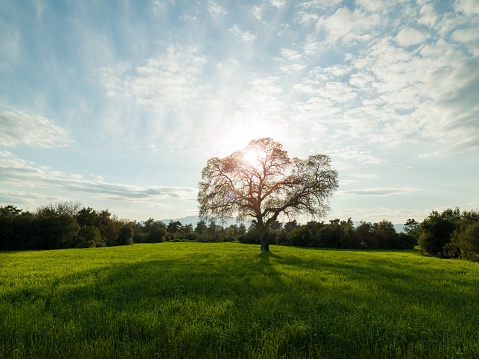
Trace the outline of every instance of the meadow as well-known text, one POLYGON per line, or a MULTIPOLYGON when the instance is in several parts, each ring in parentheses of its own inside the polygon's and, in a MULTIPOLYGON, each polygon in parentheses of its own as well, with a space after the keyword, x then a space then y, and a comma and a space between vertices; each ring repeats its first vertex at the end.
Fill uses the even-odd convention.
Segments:
POLYGON ((271 246, 271 253, 260 253, 259 246, 234 243, 170 243, 138 244, 122 247, 13 252, 0 252, 0 358, 479 358, 479 263, 419 256, 415 250, 401 251, 329 250, 271 246))

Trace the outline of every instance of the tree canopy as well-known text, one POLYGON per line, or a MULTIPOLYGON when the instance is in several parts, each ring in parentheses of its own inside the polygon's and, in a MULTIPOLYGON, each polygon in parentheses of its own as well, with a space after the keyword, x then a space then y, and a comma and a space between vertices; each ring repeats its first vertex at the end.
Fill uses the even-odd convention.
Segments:
POLYGON ((202 171, 202 179, 199 185, 198 199, 200 216, 205 218, 214 217, 222 220, 232 216, 242 219, 251 218, 256 226, 259 235, 262 239, 262 251, 269 251, 269 246, 266 240, 270 227, 282 214, 290 219, 302 214, 308 214, 313 218, 322 217, 329 210, 328 199, 338 187, 337 172, 331 169, 329 156, 318 154, 310 156, 305 160, 297 158, 290 158, 280 143, 276 142, 270 138, 262 138, 257 140, 253 140, 244 148, 235 152, 224 158, 212 157, 202 171))

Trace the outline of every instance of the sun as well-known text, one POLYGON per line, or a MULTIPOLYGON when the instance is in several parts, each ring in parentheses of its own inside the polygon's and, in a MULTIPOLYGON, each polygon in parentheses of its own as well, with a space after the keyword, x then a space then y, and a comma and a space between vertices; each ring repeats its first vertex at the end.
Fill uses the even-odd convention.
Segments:
MULTIPOLYGON (((275 140, 282 141, 289 136, 285 125, 266 117, 262 117, 259 113, 238 113, 226 120, 215 128, 214 140, 209 145, 217 156, 222 157, 228 156, 234 152, 246 147, 251 140, 267 137, 273 138, 275 140)), ((258 162, 255 153, 245 155, 246 161, 250 163, 258 162)))
POLYGON ((242 157, 244 161, 245 162, 251 166, 255 166, 258 164, 259 158, 258 153, 253 149, 247 149, 243 151, 242 156, 242 157))

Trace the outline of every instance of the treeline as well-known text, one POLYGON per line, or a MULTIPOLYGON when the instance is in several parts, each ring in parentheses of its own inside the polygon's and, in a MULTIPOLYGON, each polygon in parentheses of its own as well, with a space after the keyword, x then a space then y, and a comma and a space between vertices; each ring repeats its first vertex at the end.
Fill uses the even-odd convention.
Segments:
POLYGON ((420 253, 425 255, 443 258, 461 258, 475 261, 479 261, 479 210, 465 211, 461 212, 459 208, 447 209, 440 213, 434 210, 421 224, 419 230, 419 241, 420 253))
MULTIPOLYGON (((107 210, 97 211, 72 202, 60 202, 40 207, 34 212, 25 211, 9 205, 0 208, 0 250, 51 249, 97 247, 124 245, 135 243, 161 243, 167 241, 225 242, 237 241, 244 243, 260 244, 260 236, 252 223, 247 229, 244 223, 230 225, 226 228, 212 220, 208 222, 201 220, 195 226, 177 221, 171 221, 167 224, 151 218, 143 223, 119 219, 107 210)), ((461 258, 479 262, 479 210, 463 211, 456 209, 445 209, 442 213, 434 211, 421 223, 410 218, 404 225, 404 233, 397 233, 392 222, 385 220, 375 223, 361 222, 356 228, 350 218, 347 221, 336 219, 327 223, 312 221, 302 225, 294 221, 285 223, 275 222, 270 229, 268 240, 270 244, 310 247, 348 249, 410 249, 419 244, 420 254, 444 258, 461 258)))
MULTIPOLYGON (((192 224, 183 225, 180 221, 171 221, 167 224, 151 218, 144 222, 135 222, 119 219, 107 210, 97 211, 89 207, 85 208, 78 202, 60 202, 40 207, 34 212, 24 211, 11 205, 0 207, 0 250, 51 249, 98 247, 124 245, 135 243, 159 243, 171 241, 224 242, 238 241, 242 243, 260 243, 260 237, 252 223, 248 229, 244 223, 230 225, 226 228, 212 220, 208 222, 200 220, 194 228, 192 224)), ((336 219, 328 223, 311 221, 302 226, 295 221, 285 223, 275 222, 271 227, 268 240, 272 244, 313 247, 353 249, 365 248, 370 249, 403 249, 412 248, 418 242, 413 230, 409 234, 397 233, 392 223, 386 220, 376 223, 362 222, 356 229, 351 220, 343 221, 336 219)))
POLYGON ((194 229, 192 224, 183 225, 180 221, 171 221, 167 224, 161 221, 156 221, 152 218, 142 223, 136 223, 134 237, 134 242, 139 243, 159 243, 167 241, 186 241, 209 242, 228 242, 235 241, 242 237, 247 231, 246 227, 244 223, 238 225, 234 224, 226 228, 212 220, 208 223, 202 220, 198 222, 194 229))
MULTIPOLYGON (((356 229, 351 219, 344 221, 337 219, 328 223, 311 221, 304 225, 298 224, 295 220, 285 224, 278 222, 272 224, 269 234, 268 241, 272 244, 310 247, 356 249, 412 249, 418 242, 412 230, 411 234, 397 233, 392 222, 384 221, 372 224, 368 222, 362 222, 356 229)), ((187 241, 218 242, 238 241, 242 243, 260 244, 260 235, 253 224, 247 229, 244 223, 230 225, 225 228, 214 221, 207 222, 200 220, 194 228, 191 224, 183 225, 178 221, 172 221, 168 224, 150 219, 142 224, 136 223, 134 242, 141 242, 187 241)))
MULTIPOLYGON (((361 222, 359 226, 355 227, 352 220, 348 219, 347 221, 337 219, 328 221, 330 223, 311 221, 304 225, 300 225, 295 220, 284 224, 277 222, 272 226, 269 235, 269 243, 275 243, 281 245, 327 248, 350 249, 412 249, 417 244, 417 240, 413 232, 409 233, 397 233, 392 222, 384 220, 377 223, 361 222)), ((246 243, 259 243, 258 236, 253 227, 246 234, 239 238, 240 241, 246 243)))
POLYGON ((34 212, 24 211, 11 205, 0 207, 0 250, 50 249, 98 247, 133 244, 134 222, 119 219, 107 210, 97 211, 89 207, 85 208, 80 203, 66 202, 54 203, 39 208, 34 212))

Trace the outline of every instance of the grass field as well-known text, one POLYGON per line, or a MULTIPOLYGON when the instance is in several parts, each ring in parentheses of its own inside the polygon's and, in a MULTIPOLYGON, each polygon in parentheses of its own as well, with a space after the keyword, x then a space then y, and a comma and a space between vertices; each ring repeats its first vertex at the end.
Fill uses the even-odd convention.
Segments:
POLYGON ((343 358, 479 358, 479 263, 422 257, 414 251, 366 251, 322 250, 272 246, 271 253, 260 253, 258 246, 229 243, 211 244, 189 243, 165 243, 103 248, 0 253, 0 358, 343 358))

